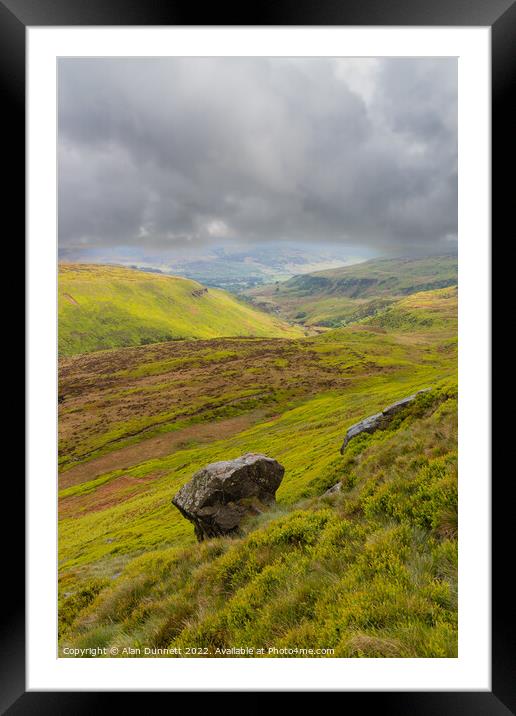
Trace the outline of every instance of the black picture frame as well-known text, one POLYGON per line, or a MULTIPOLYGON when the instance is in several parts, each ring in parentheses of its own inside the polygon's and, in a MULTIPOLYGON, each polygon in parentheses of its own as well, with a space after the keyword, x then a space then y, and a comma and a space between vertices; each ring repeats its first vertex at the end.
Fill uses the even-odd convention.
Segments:
MULTIPOLYGON (((500 242, 511 225, 508 212, 513 213, 514 182, 508 179, 516 166, 513 135, 516 117, 511 105, 511 93, 516 75, 516 3, 512 0, 375 0, 299 0, 295 3, 284 0, 268 0, 244 7, 216 4, 203 6, 201 13, 196 5, 174 0, 88 0, 0 0, 0 85, 3 109, 2 118, 4 141, 12 151, 8 180, 4 190, 4 201, 13 216, 19 233, 25 213, 25 48, 26 28, 35 26, 166 25, 230 25, 481 26, 491 26, 492 51, 492 236, 500 242)), ((514 597, 507 583, 507 572, 511 570, 512 501, 507 498, 507 481, 502 473, 501 480, 492 482, 493 517, 492 526, 492 692, 344 692, 340 696, 346 709, 358 698, 361 707, 378 708, 384 713, 407 714, 482 714, 494 716, 516 712, 515 630, 513 612, 514 597)), ((17 538, 4 544, 4 575, 8 575, 8 598, 0 616, 0 711, 11 715, 30 713, 75 714, 92 713, 103 708, 120 708, 120 694, 109 692, 25 692, 24 536, 20 528, 17 538)), ((20 476, 8 482, 9 495, 3 497, 11 513, 18 511, 18 525, 23 524, 24 486, 20 476)), ((495 447, 503 445, 504 431, 503 426, 493 437, 492 456, 497 454, 495 447)), ((130 693, 133 707, 142 697, 141 693, 130 693)), ((493 321, 502 306, 493 301, 493 321)))

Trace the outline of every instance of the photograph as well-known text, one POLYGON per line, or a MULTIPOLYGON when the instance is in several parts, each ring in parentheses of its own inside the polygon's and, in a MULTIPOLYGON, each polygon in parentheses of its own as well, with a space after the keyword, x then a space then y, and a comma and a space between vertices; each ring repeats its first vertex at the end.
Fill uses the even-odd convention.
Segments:
POLYGON ((58 588, 56 651, 59 659, 225 659, 459 659, 458 559, 458 274, 458 57, 338 56, 61 56, 57 58, 57 246, 58 588))

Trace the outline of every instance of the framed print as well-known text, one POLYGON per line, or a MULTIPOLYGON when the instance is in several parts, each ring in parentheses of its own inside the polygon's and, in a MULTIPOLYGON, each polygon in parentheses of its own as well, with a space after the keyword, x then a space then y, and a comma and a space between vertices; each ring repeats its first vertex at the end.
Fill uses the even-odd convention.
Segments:
MULTIPOLYGON (((491 225, 499 234, 511 197, 501 171, 510 164, 508 95, 513 74, 516 13, 511 2, 430 7, 423 3, 365 4, 359 9, 269 7, 229 20, 223 8, 199 25, 181 5, 38 3, 9 0, 0 6, 7 133, 15 151, 7 205, 25 206, 27 241, 28 395, 26 507, 26 591, 4 616, 2 708, 12 714, 35 710, 90 712, 108 692, 341 691, 347 699, 381 700, 393 713, 507 713, 516 708, 509 600, 502 581, 507 557, 507 503, 491 476, 491 225)), ((12 581, 21 588, 23 555, 13 551, 12 581)))

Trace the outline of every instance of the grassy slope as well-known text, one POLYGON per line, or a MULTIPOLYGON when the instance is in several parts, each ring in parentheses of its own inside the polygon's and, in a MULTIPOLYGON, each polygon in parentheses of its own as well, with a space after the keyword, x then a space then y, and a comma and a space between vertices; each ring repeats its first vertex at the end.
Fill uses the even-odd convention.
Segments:
POLYGON ((396 428, 360 440, 340 462, 343 491, 336 496, 307 499, 288 511, 283 505, 248 524, 245 537, 234 540, 220 538, 200 545, 152 551, 130 562, 118 580, 92 580, 61 605, 63 642, 77 647, 116 646, 120 649, 142 646, 158 649, 204 647, 210 656, 236 645, 294 650, 290 655, 313 655, 295 649, 334 649, 334 657, 454 657, 457 652, 457 546, 456 401, 453 389, 447 388, 428 394, 396 428))
POLYGON ((300 322, 307 326, 320 326, 335 327, 373 315, 401 297, 418 292, 432 290, 457 284, 457 257, 445 256, 397 259, 375 259, 356 265, 297 276, 281 284, 261 287, 249 292, 250 297, 256 305, 275 310, 284 318, 300 322))
POLYGON ((61 264, 59 268, 59 351, 62 356, 111 348, 183 338, 211 338, 221 336, 263 336, 284 337, 300 335, 300 331, 275 318, 239 301, 231 295, 219 289, 204 290, 204 286, 188 279, 166 276, 111 266, 76 264, 61 264))
MULTIPOLYGON (((456 405, 453 386, 456 380, 456 292, 455 288, 409 296, 382 316, 317 337, 293 342, 286 353, 283 342, 267 342, 267 350, 259 351, 260 341, 254 341, 246 361, 239 363, 240 343, 234 352, 214 361, 234 392, 249 390, 249 379, 271 389, 264 413, 253 427, 209 444, 190 443, 164 457, 148 459, 125 470, 116 470, 61 490, 60 554, 62 642, 84 645, 117 644, 233 644, 242 640, 333 646, 344 656, 450 656, 456 653, 455 492, 456 405), (250 534, 238 541, 218 540, 198 548, 191 527, 169 503, 174 492, 204 463, 237 456, 250 449, 275 456, 287 469, 278 494, 278 510, 262 517, 267 524, 249 525, 250 534), (343 434, 351 423, 418 389, 430 386, 438 388, 423 405, 392 431, 368 438, 342 458, 338 452, 343 434), (331 504, 317 496, 341 478, 347 490, 331 504), (307 390, 296 391, 304 371, 307 390), (310 389, 310 375, 317 376, 315 392, 310 389)), ((61 408, 77 444, 114 449, 117 445, 103 443, 102 431, 113 427, 102 422, 110 404, 120 392, 145 397, 153 387, 181 381, 181 365, 155 361, 157 346, 119 351, 122 375, 112 382, 97 373, 96 356, 90 356, 77 390, 83 393, 88 410, 73 403, 81 398, 67 393, 61 408), (74 417, 90 412, 97 420, 73 423, 74 417), (88 392, 95 383, 98 395, 88 392)), ((130 403, 126 403, 117 425, 118 435, 130 440, 144 439, 133 432, 130 403)), ((181 361, 195 361, 196 346, 184 343, 181 361)), ((197 413, 197 420, 214 420, 209 403, 197 413)), ((188 374, 185 384, 198 383, 200 396, 205 389, 201 376, 188 374)), ((241 398, 236 410, 256 410, 256 403, 241 398)), ((86 450, 76 461, 92 459, 86 450)))

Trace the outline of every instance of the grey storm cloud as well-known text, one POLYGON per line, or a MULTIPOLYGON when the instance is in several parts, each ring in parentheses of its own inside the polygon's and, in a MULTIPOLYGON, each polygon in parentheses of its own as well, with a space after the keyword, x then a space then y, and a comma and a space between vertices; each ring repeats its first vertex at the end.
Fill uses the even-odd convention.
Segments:
POLYGON ((59 244, 63 249, 143 246, 154 249, 236 240, 240 242, 278 241, 337 242, 383 250, 395 248, 440 248, 457 239, 457 70, 456 59, 242 58, 138 58, 66 59, 59 60, 58 95, 59 244))

